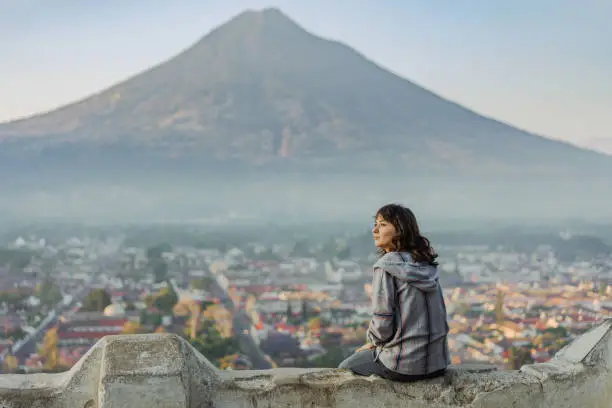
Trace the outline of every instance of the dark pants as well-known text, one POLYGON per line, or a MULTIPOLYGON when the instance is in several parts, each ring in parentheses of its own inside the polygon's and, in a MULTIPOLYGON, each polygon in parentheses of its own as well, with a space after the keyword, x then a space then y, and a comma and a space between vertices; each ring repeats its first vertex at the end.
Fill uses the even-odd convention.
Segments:
POLYGON ((387 368, 379 361, 375 361, 375 350, 371 349, 358 352, 350 356, 341 363, 338 368, 349 369, 358 375, 365 376, 376 375, 382 378, 394 381, 403 382, 410 382, 434 378, 444 375, 445 370, 441 370, 425 375, 408 375, 395 372, 387 368))

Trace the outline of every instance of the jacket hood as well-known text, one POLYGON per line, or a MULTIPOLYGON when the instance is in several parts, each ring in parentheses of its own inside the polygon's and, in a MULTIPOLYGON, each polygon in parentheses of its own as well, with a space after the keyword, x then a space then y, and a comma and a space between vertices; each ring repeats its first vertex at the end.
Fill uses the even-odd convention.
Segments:
POLYGON ((381 268, 399 280, 408 282, 412 286, 426 292, 435 292, 438 288, 439 271, 437 267, 432 265, 420 263, 413 261, 410 253, 406 252, 389 252, 380 258, 374 265, 374 269, 381 268))

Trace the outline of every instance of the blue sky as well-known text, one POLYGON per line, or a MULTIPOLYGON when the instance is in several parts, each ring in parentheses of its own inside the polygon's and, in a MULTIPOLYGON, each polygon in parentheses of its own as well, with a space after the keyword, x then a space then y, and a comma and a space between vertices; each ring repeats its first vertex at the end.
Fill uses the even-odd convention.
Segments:
POLYGON ((383 66, 429 89, 482 113, 549 137, 591 145, 596 138, 612 140, 612 2, 608 0, 512 0, 283 0, 104 0, 0 0, 0 121, 48 110, 105 88, 181 51, 218 25, 247 8, 278 7, 310 31, 348 44, 383 66))

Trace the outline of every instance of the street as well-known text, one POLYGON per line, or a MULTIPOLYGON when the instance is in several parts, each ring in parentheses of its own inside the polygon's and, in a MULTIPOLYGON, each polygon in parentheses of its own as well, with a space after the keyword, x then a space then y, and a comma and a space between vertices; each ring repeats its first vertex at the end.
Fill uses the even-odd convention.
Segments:
POLYGON ((213 295, 219 298, 225 308, 232 312, 233 316, 233 330, 237 337, 240 349, 244 354, 248 356, 253 365, 253 369, 270 369, 272 366, 251 335, 252 322, 248 316, 242 311, 238 311, 236 306, 225 290, 214 279, 212 286, 213 295))

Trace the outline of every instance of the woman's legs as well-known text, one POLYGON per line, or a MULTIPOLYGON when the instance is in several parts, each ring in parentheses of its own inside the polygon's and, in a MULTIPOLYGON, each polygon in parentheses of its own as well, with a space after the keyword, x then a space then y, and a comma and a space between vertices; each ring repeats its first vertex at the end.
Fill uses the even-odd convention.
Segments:
POLYGON ((425 375, 407 375, 395 372, 390 370, 378 361, 375 361, 375 350, 365 350, 356 353, 350 356, 342 362, 340 364, 338 368, 349 369, 358 375, 365 376, 376 375, 382 378, 394 381, 403 382, 410 382, 434 378, 444 375, 445 370, 441 370, 436 372, 425 375))
POLYGON ((387 368, 380 363, 374 360, 375 357, 374 350, 363 350, 350 356, 342 362, 340 364, 338 368, 349 369, 356 374, 363 376, 368 376, 374 374, 384 378, 386 373, 382 370, 387 368))

